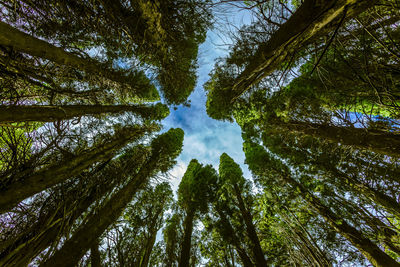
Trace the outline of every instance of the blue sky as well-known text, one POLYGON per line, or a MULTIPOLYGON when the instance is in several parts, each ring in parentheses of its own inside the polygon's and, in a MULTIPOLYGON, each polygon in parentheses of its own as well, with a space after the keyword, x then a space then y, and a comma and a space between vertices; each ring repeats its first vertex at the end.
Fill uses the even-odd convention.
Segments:
MULTIPOLYGON (((191 107, 179 106, 177 110, 171 109, 171 113, 163 122, 165 130, 178 127, 183 129, 185 133, 183 151, 177 160, 178 164, 170 171, 172 187, 175 192, 180 181, 191 159, 195 158, 203 164, 212 164, 218 171, 219 159, 220 155, 225 152, 233 158, 237 163, 241 165, 245 177, 250 178, 250 173, 244 163, 245 157, 242 148, 241 128, 235 123, 223 122, 212 119, 207 115, 205 106, 206 100, 206 94, 203 88, 203 84, 209 79, 209 74, 213 67, 216 58, 226 55, 227 51, 220 46, 224 41, 221 38, 218 30, 208 32, 206 41, 200 46, 198 64, 199 64, 197 85, 194 92, 190 95, 191 107)), ((243 15, 237 14, 235 24, 243 22, 243 15)))

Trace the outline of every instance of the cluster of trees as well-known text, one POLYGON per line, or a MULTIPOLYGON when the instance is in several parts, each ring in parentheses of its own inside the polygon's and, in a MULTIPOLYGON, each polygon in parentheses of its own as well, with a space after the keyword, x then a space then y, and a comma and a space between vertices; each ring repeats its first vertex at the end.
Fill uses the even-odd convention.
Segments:
POLYGON ((91 250, 91 263, 93 267, 106 263, 123 265, 129 263, 148 267, 156 235, 162 224, 164 211, 170 207, 172 195, 169 185, 158 182, 172 167, 181 151, 184 133, 182 129, 172 129, 157 134, 162 128, 160 121, 169 115, 169 105, 184 104, 195 87, 198 47, 204 40, 211 18, 207 0, 182 1, 178 0, 86 1, 64 0, 7 1, 0 1, 0 230, 0 266, 26 266, 31 263, 43 266, 73 266, 87 263, 86 254, 91 250), (104 258, 99 247, 104 241, 110 242, 109 255, 104 258), (140 251, 133 248, 134 244, 141 247, 140 251), (111 246, 113 239, 119 246, 111 246), (123 237, 117 236, 123 230, 123 237))
POLYGON ((400 3, 395 0, 294 0, 220 1, 247 10, 253 17, 252 23, 241 28, 236 35, 227 57, 219 59, 206 84, 208 113, 213 119, 236 121, 242 129, 243 149, 254 181, 246 180, 239 165, 225 153, 221 155, 218 171, 193 159, 188 166, 174 198, 170 185, 163 181, 182 149, 184 130, 173 129, 157 134, 162 128, 159 122, 169 114, 169 106, 156 102, 162 99, 168 105, 185 104, 195 85, 198 47, 211 24, 210 8, 217 1, 199 0, 120 0, 114 1, 40 0, 0 1, 0 266, 7 266, 147 266, 355 266, 371 264, 375 266, 400 266, 400 46, 400 3))
POLYGON ((400 60, 399 1, 322 1, 306 0, 302 1, 249 1, 245 7, 253 14, 253 23, 240 28, 227 57, 218 60, 205 87, 208 95, 207 112, 211 117, 221 120, 236 121, 242 129, 243 145, 247 163, 256 183, 257 203, 252 207, 258 211, 258 230, 264 254, 270 266, 325 266, 347 264, 353 266, 367 264, 367 260, 375 266, 400 266, 400 189, 399 170, 400 60))

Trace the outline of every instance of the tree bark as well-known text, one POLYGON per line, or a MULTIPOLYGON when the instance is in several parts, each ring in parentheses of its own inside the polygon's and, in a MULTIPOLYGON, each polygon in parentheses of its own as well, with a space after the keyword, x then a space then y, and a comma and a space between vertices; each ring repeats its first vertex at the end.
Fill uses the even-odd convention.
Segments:
POLYGON ((19 30, 3 22, 0 22, 0 45, 12 47, 15 50, 45 59, 49 60, 58 64, 68 66, 82 70, 93 75, 100 75, 115 82, 124 84, 128 86, 132 89, 139 90, 144 88, 137 88, 136 82, 134 77, 125 76, 122 72, 116 71, 109 68, 102 63, 89 58, 83 58, 66 51, 47 42, 34 37, 19 30))
POLYGON ((369 239, 363 236, 363 234, 334 213, 304 187, 299 183, 291 177, 286 175, 282 175, 283 180, 287 183, 291 185, 295 190, 299 190, 300 194, 304 200, 308 202, 326 221, 332 228, 348 240, 375 266, 383 267, 392 266, 400 266, 400 264, 393 259, 385 253, 376 245, 369 239))
POLYGON ((98 248, 99 246, 99 242, 100 241, 96 240, 95 241, 91 247, 90 249, 91 253, 91 267, 101 267, 101 258, 100 253, 98 248))
POLYGON ((351 127, 342 127, 331 125, 294 121, 286 122, 279 120, 279 122, 274 122, 273 126, 282 131, 297 132, 338 143, 354 147, 362 150, 366 150, 399 158, 400 156, 400 135, 389 132, 351 127))
POLYGON ((308 259, 311 257, 312 259, 308 260, 314 265, 320 267, 328 267, 333 265, 326 256, 320 249, 318 245, 309 233, 297 219, 297 218, 293 213, 288 210, 290 216, 286 215, 283 211, 279 211, 280 216, 282 217, 288 228, 291 232, 288 232, 288 237, 292 239, 294 243, 299 244, 297 245, 303 249, 304 258, 308 259), (291 226, 294 224, 296 226, 291 226))
MULTIPOLYGON (((377 234, 379 240, 391 250, 396 253, 400 255, 400 246, 398 243, 394 243, 393 240, 395 240, 399 238, 400 237, 400 233, 397 232, 393 230, 390 226, 386 225, 379 219, 372 214, 371 214, 367 211, 356 206, 351 208, 357 209, 358 214, 359 212, 366 222, 366 224, 370 226, 377 234)), ((345 199, 341 198, 340 200, 345 201, 346 205, 349 202, 345 199)))
POLYGON ((140 267, 148 267, 151 254, 152 251, 156 240, 157 230, 155 229, 156 230, 152 232, 150 237, 146 244, 145 250, 144 253, 142 260, 140 264, 140 267))
POLYGON ((254 265, 244 249, 243 249, 237 236, 236 235, 234 230, 231 224, 226 216, 221 209, 217 209, 218 214, 226 229, 229 234, 229 242, 228 240, 224 240, 225 242, 232 243, 240 258, 244 267, 253 267, 254 265))
MULTIPOLYGON (((76 204, 76 198, 73 192, 67 192, 66 195, 69 196, 67 200, 51 211, 42 214, 38 219, 37 223, 35 224, 5 247, 1 249, 0 260, 0 266, 26 266, 38 255, 57 240, 61 236, 65 235, 71 225, 78 218, 88 209, 90 205, 114 189, 120 183, 122 178, 114 179, 107 178, 115 175, 115 170, 111 172, 106 172, 107 181, 103 180, 99 180, 96 184, 88 189, 82 188, 82 192, 86 192, 76 204)), ((125 172, 132 172, 143 163, 137 161, 138 158, 142 158, 143 154, 125 164, 126 168, 125 172)), ((104 168, 107 163, 104 163, 96 172, 104 168)), ((72 191, 76 190, 75 187, 72 191)))
POLYGON ((55 215, 50 214, 46 214, 44 220, 39 219, 38 223, 32 226, 25 234, 21 236, 11 244, 4 249, 0 255, 0 266, 27 266, 31 260, 48 247, 56 240, 59 235, 65 233, 65 225, 69 225, 85 212, 90 205, 95 201, 111 190, 112 190, 115 185, 114 183, 105 183, 93 188, 84 197, 74 208, 71 204, 77 199, 71 199, 65 204, 65 208, 69 211, 67 216, 62 209, 55 210, 55 215))
POLYGON ((178 267, 185 267, 189 266, 190 256, 191 245, 191 241, 193 229, 193 222, 195 214, 195 213, 192 209, 188 210, 183 224, 184 230, 184 234, 181 248, 181 252, 180 259, 178 265, 178 267))
POLYGON ((157 126, 153 124, 152 126, 144 128, 124 129, 116 133, 111 141, 93 148, 88 152, 78 155, 71 159, 66 159, 61 162, 56 163, 44 169, 36 172, 22 180, 20 180, 6 187, 0 191, 1 195, 0 200, 0 213, 7 212, 21 201, 52 186, 65 180, 79 173, 88 167, 97 162, 111 158, 115 152, 124 146, 129 142, 141 137, 147 132, 157 129, 157 126))
POLYGON ((146 244, 144 253, 140 263, 140 267, 148 267, 149 262, 151 254, 152 251, 156 240, 157 232, 159 230, 157 225, 160 223, 156 222, 163 216, 164 203, 163 205, 159 207, 155 214, 152 218, 152 220, 151 224, 149 228, 150 236, 147 241, 146 244))
POLYGON ((149 105, 77 105, 55 106, 40 106, 34 105, 32 106, 0 106, 0 122, 19 122, 30 121, 51 122, 60 120, 64 120, 87 115, 93 115, 109 113, 116 113, 131 112, 139 115, 145 118, 150 118, 155 115, 157 115, 155 106, 149 105))
POLYGON ((267 263, 264 256, 256 230, 254 226, 252 217, 250 213, 247 209, 241 195, 241 192, 237 184, 234 184, 234 189, 241 213, 246 225, 246 229, 250 240, 251 240, 253 246, 252 247, 253 252, 255 256, 256 264, 256 266, 261 267, 263 267, 267 266, 267 263))
POLYGON ((126 206, 140 189, 144 186, 154 171, 157 167, 157 163, 160 159, 160 155, 153 155, 134 177, 132 177, 129 183, 114 195, 95 213, 87 220, 85 224, 80 226, 70 239, 67 240, 62 247, 50 258, 39 266, 48 267, 57 266, 62 267, 75 266, 90 247, 94 240, 98 239, 101 235, 121 214, 126 206))
POLYGON ((380 191, 373 188, 366 184, 351 177, 337 169, 333 169, 332 172, 342 178, 343 182, 368 198, 369 198, 375 203, 381 206, 388 212, 400 219, 400 204, 393 198, 380 191))
POLYGON ((265 77, 269 75, 285 61, 289 55, 305 45, 309 44, 311 40, 323 36, 337 28, 343 18, 348 19, 354 17, 374 4, 376 0, 365 1, 361 0, 305 0, 301 6, 296 11, 271 37, 266 43, 262 43, 252 57, 250 63, 235 82, 233 86, 234 95, 232 102, 252 86, 265 77))

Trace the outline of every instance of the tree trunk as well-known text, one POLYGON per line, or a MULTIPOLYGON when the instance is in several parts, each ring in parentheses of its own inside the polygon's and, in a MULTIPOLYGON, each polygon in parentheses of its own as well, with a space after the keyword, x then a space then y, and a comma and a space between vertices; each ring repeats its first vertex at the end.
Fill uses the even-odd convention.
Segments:
POLYGON ((144 186, 156 168, 161 155, 153 155, 134 177, 132 177, 129 183, 114 195, 95 213, 82 225, 78 228, 71 238, 67 240, 61 248, 54 255, 40 266, 47 267, 57 266, 62 267, 75 266, 90 247, 93 242, 99 238, 102 234, 121 214, 126 206, 140 189, 144 186))
POLYGON ((188 210, 183 224, 184 230, 184 234, 181 249, 181 253, 179 262, 178 267, 185 267, 189 266, 190 256, 191 245, 191 241, 193 229, 193 223, 195 212, 192 210, 188 210))
POLYGON ((152 251, 155 243, 158 230, 159 230, 157 226, 159 218, 162 218, 163 215, 164 203, 155 213, 151 220, 152 222, 149 228, 150 236, 147 241, 144 253, 140 263, 140 267, 148 267, 149 262, 151 254, 152 251))
POLYGON ((56 163, 43 170, 38 171, 22 180, 20 180, 6 187, 0 191, 0 213, 7 212, 21 201, 52 186, 80 173, 88 167, 97 162, 111 158, 115 152, 124 146, 129 142, 141 137, 147 132, 157 129, 155 124, 143 129, 138 127, 128 129, 124 129, 116 133, 111 141, 93 148, 89 151, 79 155, 71 159, 66 159, 61 162, 56 163))
POLYGON ((375 266, 383 267, 392 266, 400 266, 400 264, 398 263, 388 255, 382 251, 379 247, 372 242, 368 238, 364 237, 362 233, 332 212, 329 208, 322 204, 321 201, 312 194, 308 192, 308 190, 290 176, 282 175, 283 180, 292 186, 295 190, 299 190, 302 198, 310 204, 327 222, 332 228, 348 240, 375 266))
POLYGON ((156 106, 146 105, 80 105, 69 105, 65 106, 0 106, 0 122, 17 122, 30 121, 51 122, 60 120, 64 120, 87 115, 92 115, 108 113, 116 113, 131 112, 139 115, 145 118, 150 118, 155 115, 157 115, 156 110, 157 112, 156 106))
POLYGON ((100 241, 96 240, 95 241, 91 247, 90 249, 91 253, 91 267, 101 267, 101 256, 98 248, 99 246, 99 242, 100 241))
POLYGON ((224 240, 225 242, 230 243, 234 246, 241 260, 244 267, 253 267, 254 265, 244 249, 241 247, 241 243, 236 235, 234 230, 231 224, 226 216, 221 209, 217 209, 218 214, 226 229, 229 234, 229 240, 224 240))
POLYGON ((33 258, 37 256, 54 242, 60 234, 65 232, 64 227, 75 221, 96 199, 104 195, 105 191, 100 189, 99 191, 95 190, 91 190, 87 197, 81 201, 77 207, 64 219, 65 214, 62 210, 58 210, 55 216, 44 222, 40 221, 32 227, 28 233, 22 236, 0 254, 0 266, 27 266, 33 258))
POLYGON ((248 211, 242 198, 240 190, 237 184, 234 184, 234 188, 237 200, 238 200, 239 208, 246 225, 246 230, 250 240, 251 240, 252 244, 252 249, 255 256, 256 264, 256 266, 260 267, 264 267, 267 266, 267 263, 264 256, 256 230, 254 226, 252 217, 249 211, 248 211))
POLYGON ((275 129, 277 130, 294 132, 298 132, 307 135, 329 140, 329 141, 339 143, 357 148, 363 150, 367 150, 395 157, 400 157, 400 135, 388 132, 376 130, 368 130, 360 128, 348 127, 341 127, 332 125, 328 125, 296 121, 286 122, 280 120, 274 122, 274 126, 281 129, 275 129))
POLYGON ((157 230, 158 229, 154 229, 154 232, 153 230, 150 237, 147 241, 144 253, 142 260, 140 264, 140 267, 148 267, 149 262, 151 254, 152 251, 156 240, 157 230))
POLYGON ((358 180, 348 176, 347 174, 336 169, 333 169, 332 172, 342 178, 343 182, 349 186, 353 188, 360 193, 371 199, 375 203, 381 206, 389 213, 395 216, 400 220, 400 204, 393 198, 380 191, 370 187, 370 186, 358 180))
POLYGON ((400 255, 400 244, 397 243, 399 242, 393 242, 393 240, 400 238, 400 233, 397 232, 392 229, 387 225, 386 225, 379 219, 372 214, 368 213, 370 212, 362 209, 358 209, 358 211, 364 218, 364 219, 369 226, 376 231, 377 235, 380 240, 380 242, 387 246, 389 249, 396 253, 400 255))
MULTIPOLYGON (((102 197, 113 189, 119 182, 114 180, 106 182, 99 181, 96 186, 92 187, 88 190, 82 189, 85 194, 76 205, 76 197, 71 197, 69 198, 54 210, 45 214, 39 218, 37 223, 31 227, 23 234, 2 250, 0 257, 0 266, 25 266, 41 252, 51 245, 55 240, 66 232, 71 224, 86 211, 91 204, 102 197), (65 215, 65 210, 67 211, 65 215)), ((138 165, 132 164, 129 165, 134 169, 138 165)))
POLYGON ((250 63, 235 82, 233 88, 234 93, 233 101, 252 86, 258 82, 263 78, 269 75, 285 61, 290 54, 310 43, 314 39, 321 37, 336 29, 344 17, 348 19, 357 15, 378 1, 374 0, 365 1, 361 0, 305 0, 301 6, 296 11, 271 37, 266 43, 262 43, 252 57, 250 63))
POLYGON ((320 249, 318 245, 309 233, 297 219, 297 218, 291 211, 287 209, 290 215, 289 217, 286 213, 282 211, 278 211, 278 213, 283 219, 286 224, 288 229, 290 229, 290 234, 288 231, 288 236, 292 239, 294 243, 298 244, 298 246, 302 248, 304 256, 307 260, 311 257, 312 259, 308 260, 314 265, 320 267, 328 267, 333 265, 326 256, 320 249))
POLYGON ((68 66, 82 70, 93 75, 100 75, 115 82, 124 84, 135 90, 139 90, 144 88, 139 88, 134 77, 126 76, 121 72, 113 70, 104 65, 104 64, 89 58, 82 58, 72 53, 64 51, 63 49, 55 46, 47 42, 34 37, 19 30, 3 22, 0 22, 0 45, 9 46, 18 51, 49 60, 58 64, 68 66))

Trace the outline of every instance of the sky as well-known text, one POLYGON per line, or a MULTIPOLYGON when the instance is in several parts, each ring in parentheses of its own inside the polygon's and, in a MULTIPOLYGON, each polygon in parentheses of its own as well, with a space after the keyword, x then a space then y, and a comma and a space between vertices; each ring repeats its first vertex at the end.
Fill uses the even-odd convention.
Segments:
MULTIPOLYGON (((206 112, 206 93, 203 88, 204 83, 209 79, 209 75, 214 65, 216 58, 221 57, 227 54, 227 49, 221 46, 227 41, 222 39, 220 29, 208 30, 206 41, 199 47, 198 70, 198 79, 196 88, 189 98, 191 102, 191 107, 187 107, 180 105, 177 110, 171 109, 171 113, 163 122, 164 130, 171 128, 180 128, 184 130, 185 134, 182 153, 177 159, 177 165, 170 172, 172 189, 176 192, 181 179, 184 174, 189 163, 194 158, 203 164, 211 164, 218 172, 219 159, 220 155, 225 152, 231 157, 241 166, 245 178, 250 178, 251 176, 247 167, 244 163, 245 158, 242 146, 241 129, 236 123, 224 122, 215 120, 209 117, 206 112)), ((237 13, 232 18, 234 24, 238 25, 248 21, 247 14, 237 13)))

